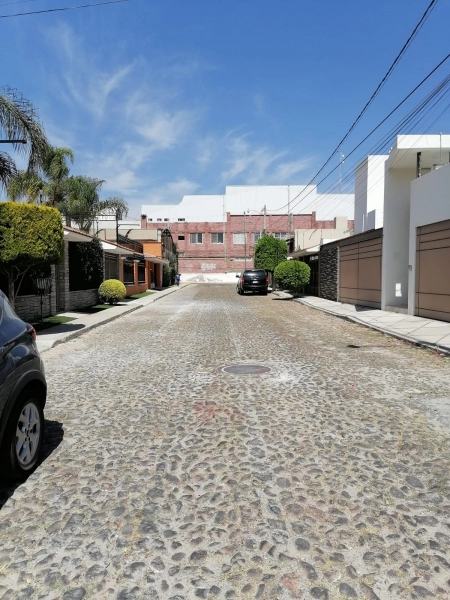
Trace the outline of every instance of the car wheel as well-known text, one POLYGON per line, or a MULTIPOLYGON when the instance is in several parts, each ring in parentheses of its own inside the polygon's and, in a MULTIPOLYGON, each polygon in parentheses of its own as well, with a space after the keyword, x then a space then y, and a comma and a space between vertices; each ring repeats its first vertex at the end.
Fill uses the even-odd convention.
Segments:
POLYGON ((9 417, 6 427, 0 452, 0 470, 7 477, 14 479, 22 479, 31 473, 36 467, 43 441, 44 433, 44 417, 41 400, 28 392, 17 399, 9 417))

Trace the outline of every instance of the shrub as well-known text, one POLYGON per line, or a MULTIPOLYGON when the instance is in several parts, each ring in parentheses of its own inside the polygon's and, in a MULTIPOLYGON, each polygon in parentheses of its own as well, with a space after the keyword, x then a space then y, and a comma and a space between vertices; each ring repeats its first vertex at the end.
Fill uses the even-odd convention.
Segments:
POLYGON ((63 257, 64 243, 64 234, 60 212, 53 208, 37 206, 11 202, 0 202, 0 272, 4 274, 7 281, 8 295, 13 304, 23 278, 33 267, 40 267, 60 261, 63 257))
POLYGON ((111 305, 116 304, 124 299, 126 295, 126 288, 124 284, 120 281, 115 279, 110 279, 103 282, 100 286, 98 292, 100 301, 111 304, 111 305))
POLYGON ((274 272, 277 265, 286 260, 288 247, 284 240, 277 239, 269 235, 264 235, 259 240, 255 247, 254 256, 254 266, 258 269, 263 269, 267 271, 274 272))
POLYGON ((309 283, 310 275, 310 267, 306 263, 293 260, 285 261, 281 263, 275 268, 274 275, 276 281, 282 288, 289 291, 295 296, 299 294, 304 286, 309 283))

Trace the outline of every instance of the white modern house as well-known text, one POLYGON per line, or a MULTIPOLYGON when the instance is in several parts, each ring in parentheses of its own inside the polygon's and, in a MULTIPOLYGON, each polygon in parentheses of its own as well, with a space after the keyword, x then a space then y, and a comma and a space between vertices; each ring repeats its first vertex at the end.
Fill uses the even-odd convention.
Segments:
POLYGON ((450 161, 449 163, 412 182, 411 187, 409 238, 409 255, 408 312, 420 316, 450 321, 450 161))
POLYGON ((410 259, 410 249, 416 246, 416 230, 423 225, 450 218, 450 201, 445 208, 445 191, 441 190, 439 199, 435 196, 434 183, 440 180, 439 174, 433 172, 449 161, 450 143, 450 135, 400 135, 397 139, 385 163, 385 185, 384 194, 383 237, 381 296, 381 309, 415 314, 413 299, 410 292, 414 287, 410 282, 411 277, 415 280, 414 264, 410 259), (415 221, 411 220, 412 190, 415 190, 414 210, 413 214, 415 221), (424 218, 427 213, 434 214, 430 221, 424 218))
POLYGON ((385 172, 385 163, 389 155, 369 155, 356 167, 355 174, 355 182, 354 233, 357 234, 374 229, 383 228, 384 200, 385 172))

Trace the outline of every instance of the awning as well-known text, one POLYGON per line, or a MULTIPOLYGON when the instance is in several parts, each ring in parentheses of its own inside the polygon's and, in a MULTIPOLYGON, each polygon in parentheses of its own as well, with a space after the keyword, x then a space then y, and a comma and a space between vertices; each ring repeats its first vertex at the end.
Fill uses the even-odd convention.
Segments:
POLYGON ((288 259, 293 259, 313 254, 317 254, 320 250, 320 246, 316 246, 312 247, 293 252, 288 255, 288 259))
POLYGON ((101 244, 104 251, 110 253, 110 254, 123 255, 133 255, 134 253, 133 251, 123 247, 120 247, 114 244, 111 244, 105 241, 101 241, 101 244))
POLYGON ((75 231, 64 229, 64 240, 70 242, 83 242, 87 243, 92 241, 92 237, 85 234, 79 233, 75 231))
POLYGON ((157 264, 169 265, 169 260, 160 258, 157 257, 152 255, 144 254, 144 258, 149 261, 154 263, 157 264))

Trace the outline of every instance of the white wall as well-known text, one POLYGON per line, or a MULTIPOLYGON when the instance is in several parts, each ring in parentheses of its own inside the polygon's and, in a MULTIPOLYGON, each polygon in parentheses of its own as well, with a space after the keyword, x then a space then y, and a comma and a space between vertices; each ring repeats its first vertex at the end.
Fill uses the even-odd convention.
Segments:
POLYGON ((294 233, 295 251, 313 247, 321 244, 325 238, 329 241, 335 240, 350 236, 354 232, 349 229, 347 217, 335 217, 335 228, 331 229, 296 229, 294 233))
POLYGON ((367 157, 356 167, 355 174, 355 204, 354 208, 355 220, 355 234, 370 230, 379 228, 383 226, 384 202, 384 193, 385 163, 388 157, 387 155, 373 155, 367 157))
POLYGON ((408 310, 409 314, 415 314, 415 283, 416 261, 416 228, 422 226, 450 219, 450 163, 420 178, 414 180, 411 185, 410 225, 409 242, 409 264, 411 268, 409 272, 409 295, 408 310))
POLYGON ((384 310, 386 306, 408 307, 408 280, 409 246, 410 202, 410 192, 411 182, 415 177, 415 169, 389 169, 386 163, 384 215, 382 267, 382 288, 381 309, 384 310))
POLYGON ((141 212, 154 222, 159 222, 169 224, 183 219, 187 222, 223 222, 223 211, 236 215, 242 215, 244 211, 249 210, 253 214, 262 212, 265 204, 267 214, 282 215, 288 213, 288 205, 292 214, 310 214, 316 210, 318 220, 326 220, 334 218, 337 214, 346 215, 349 219, 353 219, 354 199, 354 194, 318 194, 315 186, 293 185, 263 186, 249 185, 247 186, 227 186, 225 195, 191 195, 183 196, 182 200, 176 204, 154 205, 148 204, 142 205, 141 212))

